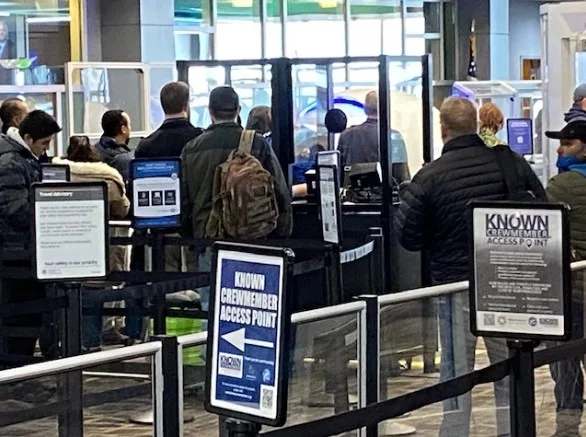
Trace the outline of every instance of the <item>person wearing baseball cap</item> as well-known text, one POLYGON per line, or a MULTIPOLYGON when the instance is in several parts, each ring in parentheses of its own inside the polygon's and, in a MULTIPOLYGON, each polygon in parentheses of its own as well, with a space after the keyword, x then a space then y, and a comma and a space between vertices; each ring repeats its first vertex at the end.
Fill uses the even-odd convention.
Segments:
MULTIPOLYGON (((569 215, 571 246, 575 255, 574 259, 586 260, 586 116, 584 120, 578 119, 569 123, 561 131, 549 131, 545 133, 546 137, 559 141, 557 166, 561 172, 549 181, 546 190, 549 201, 565 203, 570 207, 569 215)), ((584 384, 584 376, 581 366, 582 356, 576 356, 564 361, 551 364, 550 369, 555 384, 556 414, 556 436, 579 436, 579 429, 583 408, 584 384)), ((583 299, 584 291, 583 272, 572 272, 572 339, 584 339, 583 299)))
POLYGON ((570 109, 565 115, 565 121, 569 123, 570 122, 580 120, 586 121, 586 84, 581 84, 574 90, 573 97, 574 104, 570 109))

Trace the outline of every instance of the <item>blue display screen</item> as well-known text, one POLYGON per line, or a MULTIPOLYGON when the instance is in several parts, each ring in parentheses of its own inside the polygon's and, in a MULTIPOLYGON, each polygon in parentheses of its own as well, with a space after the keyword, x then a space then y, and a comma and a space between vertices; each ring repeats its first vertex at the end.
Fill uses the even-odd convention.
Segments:
POLYGON ((531 119, 507 119, 507 136, 509 147, 514 151, 522 155, 529 155, 533 154, 533 132, 531 119))

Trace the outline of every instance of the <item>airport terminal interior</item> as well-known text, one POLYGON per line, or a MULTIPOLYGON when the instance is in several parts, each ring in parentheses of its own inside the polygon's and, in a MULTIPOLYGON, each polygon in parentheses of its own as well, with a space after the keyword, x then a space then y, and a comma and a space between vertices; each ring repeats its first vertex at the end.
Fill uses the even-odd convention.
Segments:
MULTIPOLYGON (((23 216, 33 224, 21 259, 0 227, 0 437, 164 436, 175 437, 256 436, 260 431, 235 433, 231 416, 247 424, 260 414, 261 432, 279 437, 340 435, 450 437, 576 437, 586 434, 586 420, 581 420, 584 399, 584 279, 585 262, 574 252, 574 237, 586 234, 586 222, 565 229, 573 211, 546 209, 559 248, 535 264, 562 262, 529 281, 560 281, 560 315, 528 317, 544 328, 535 337, 513 327, 507 313, 480 313, 479 280, 493 285, 477 264, 481 251, 467 274, 454 280, 452 260, 434 259, 444 252, 431 241, 426 249, 405 247, 401 227, 408 188, 444 153, 446 121, 441 105, 450 97, 500 111, 493 144, 507 144, 544 188, 560 170, 558 154, 566 141, 586 138, 549 134, 564 128, 571 108, 586 114, 586 63, 586 1, 495 0, 0 0, 0 102, 24 102, 28 111, 43 110, 61 127, 47 147, 42 182, 27 189, 31 206, 23 216), (209 241, 178 231, 184 201, 197 172, 214 175, 186 153, 157 156, 171 172, 149 167, 147 155, 126 163, 127 175, 109 161, 126 200, 126 213, 113 217, 110 182, 103 190, 91 176, 78 179, 74 163, 52 188, 49 177, 71 153, 71 137, 86 138, 96 151, 105 139, 118 142, 128 160, 162 126, 169 125, 169 109, 162 100, 162 87, 177 80, 188 84, 189 99, 184 118, 208 135, 218 118, 213 95, 219 87, 231 87, 238 95, 239 123, 263 136, 278 171, 282 173, 291 202, 292 234, 268 240, 282 251, 215 246, 212 266, 209 241), (92 225, 105 240, 94 241, 80 230, 78 247, 62 251, 52 268, 41 269, 41 248, 49 259, 53 243, 40 244, 43 220, 52 220, 47 199, 81 181, 98 188, 103 214, 92 225), (238 270, 232 285, 223 284, 226 268, 265 258, 277 259, 280 273, 274 305, 259 292, 238 290, 238 270), (374 121, 377 161, 348 163, 348 134, 374 121), (58 275, 55 266, 65 259, 80 260, 95 247, 103 247, 104 274, 58 275), (275 340, 247 338, 235 308, 253 308, 258 336, 274 324, 275 340), (122 130, 107 135, 104 118, 117 110, 123 111, 122 130), (149 171, 161 186, 149 195, 141 181, 149 171), (249 127, 264 107, 272 127, 249 127), (12 321, 36 310, 36 326, 12 321), (36 342, 33 356, 14 344, 36 342), (569 335, 574 348, 554 356, 569 335), (121 261, 113 271, 114 247, 124 251, 121 261), (246 392, 263 389, 253 407, 246 392), (274 366, 256 376, 257 363, 274 366), (152 215, 140 216, 140 206, 152 207, 152 215), (242 330, 226 334, 221 322, 242 330), (363 410, 379 402, 386 402, 381 410, 363 410), (565 223, 552 226, 557 210, 565 223), (45 289, 28 298, 27 289, 45 289), (474 382, 464 376, 476 370, 474 382)), ((0 217, 11 207, 3 186, 4 134, 0 138, 0 217)), ((60 232, 83 221, 50 223, 60 232)), ((456 240, 477 239, 475 233, 462 229, 456 240)), ((438 226, 428 219, 420 233, 427 235, 438 226)), ((546 240, 533 239, 520 252, 532 250, 546 240)), ((17 128, 5 135, 26 136, 17 128)), ((255 291, 254 279, 244 288, 255 291)))

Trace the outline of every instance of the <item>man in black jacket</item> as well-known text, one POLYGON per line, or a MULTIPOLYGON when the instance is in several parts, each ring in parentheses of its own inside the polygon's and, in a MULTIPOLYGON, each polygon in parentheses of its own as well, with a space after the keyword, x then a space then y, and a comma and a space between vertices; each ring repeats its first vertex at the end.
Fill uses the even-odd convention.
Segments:
POLYGON ((160 99, 162 108, 165 114, 165 120, 157 130, 147 137, 141 140, 135 152, 135 158, 153 158, 180 157, 185 144, 194 139, 203 133, 203 129, 194 127, 188 119, 189 110, 190 92, 189 86, 183 82, 170 82, 163 87, 160 93, 160 99))
MULTIPOLYGON (((459 98, 449 98, 443 104, 439 113, 444 147, 441 157, 419 171, 402 194, 402 202, 396 222, 396 229, 401 245, 410 251, 429 250, 430 256, 432 281, 434 285, 468 280, 467 204, 472 200, 505 200, 507 196, 504 178, 497 163, 495 152, 487 147, 477 134, 477 110, 472 102, 459 98)), ((439 306, 442 354, 440 377, 442 381, 474 370, 474 361, 476 338, 470 333, 469 322, 470 313, 467 293, 442 300, 439 306)), ((439 437, 457 436, 465 437, 469 436, 469 423, 471 407, 470 393, 458 399, 451 399, 444 402, 445 414, 439 437)), ((547 200, 544 188, 528 164, 521 156, 510 153, 518 176, 524 183, 524 189, 533 193, 538 200, 547 200)), ((494 385, 497 408, 497 436, 507 436, 510 432, 508 407, 508 394, 507 381, 500 381, 494 385)), ((490 360, 494 363, 507 358, 508 352, 504 340, 484 338, 490 360)))
MULTIPOLYGON (((48 114, 39 110, 34 110, 23 120, 18 129, 10 129, 7 134, 0 135, 0 232, 6 245, 10 244, 27 245, 31 243, 31 213, 30 192, 32 184, 40 181, 40 169, 39 158, 48 148, 53 138, 61 129, 55 120, 48 114)), ((33 279, 3 280, 2 291, 4 300, 10 302, 20 302, 44 297, 44 287, 33 279)), ((25 356, 33 356, 36 338, 10 338, 7 345, 8 353, 25 356)), ((3 322, 9 326, 40 326, 42 319, 40 315, 26 315, 7 319, 3 322)), ((25 268, 31 264, 24 263, 25 268)))
POLYGON ((128 146, 131 135, 131 123, 129 115, 125 112, 121 110, 109 110, 103 114, 101 122, 103 134, 99 141, 96 145, 96 149, 100 155, 103 162, 116 169, 122 176, 126 183, 129 179, 129 163, 133 158, 133 154, 128 146))

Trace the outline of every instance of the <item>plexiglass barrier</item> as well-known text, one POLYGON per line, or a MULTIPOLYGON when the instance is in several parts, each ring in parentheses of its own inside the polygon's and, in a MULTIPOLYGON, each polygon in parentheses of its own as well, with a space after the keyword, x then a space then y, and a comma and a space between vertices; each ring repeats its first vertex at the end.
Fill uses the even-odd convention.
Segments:
POLYGON ((86 135, 93 138, 98 137, 102 134, 101 123, 101 117, 106 111, 114 109, 122 109, 128 114, 131 120, 131 128, 135 137, 145 136, 149 134, 149 112, 151 91, 149 85, 147 68, 145 64, 137 63, 82 63, 74 62, 66 64, 66 88, 68 107, 68 123, 69 135, 86 135))
POLYGON ((31 436, 60 436, 105 435, 115 429, 118 436, 121 427, 129 427, 129 417, 134 414, 153 410, 153 424, 140 430, 140 436, 163 436, 163 397, 162 346, 159 341, 149 343, 52 361, 0 371, 0 435, 7 437, 24 435, 31 436))
MULTIPOLYGON (((25 101, 30 110, 42 110, 50 114, 56 119, 60 126, 63 126, 66 116, 64 101, 65 86, 61 85, 38 85, 22 86, 0 85, 0 104, 6 99, 18 97, 25 101)), ((59 155, 63 150, 63 145, 65 144, 64 133, 62 132, 56 135, 55 139, 51 144, 49 154, 59 155)))
MULTIPOLYGON (((293 327, 292 337, 287 426, 306 422, 325 417, 364 405, 364 375, 362 371, 360 359, 361 315, 365 308, 364 302, 355 302, 334 307, 294 314, 292 318, 293 327)), ((203 332, 179 337, 179 373, 184 391, 179 395, 183 397, 183 436, 218 436, 218 416, 206 412, 203 405, 203 390, 205 378, 204 346, 207 339, 207 333, 203 332)))

